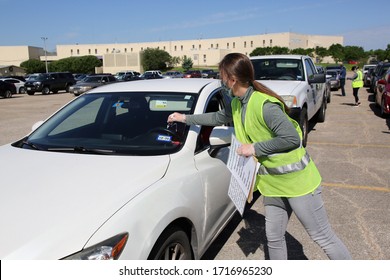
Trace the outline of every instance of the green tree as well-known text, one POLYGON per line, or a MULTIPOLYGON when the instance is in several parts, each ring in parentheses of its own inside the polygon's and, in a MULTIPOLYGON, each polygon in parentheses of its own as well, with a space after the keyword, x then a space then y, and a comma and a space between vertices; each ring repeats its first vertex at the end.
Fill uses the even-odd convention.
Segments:
POLYGON ((184 71, 187 71, 193 67, 193 63, 192 59, 186 56, 184 56, 182 60, 182 68, 186 70, 184 71))
POLYGON ((168 52, 155 48, 147 48, 146 50, 142 52, 141 57, 141 64, 143 68, 145 71, 150 70, 165 70, 171 61, 172 58, 168 52))
POLYGON ((320 63, 322 61, 324 57, 328 56, 329 53, 327 49, 326 48, 317 46, 315 49, 315 53, 320 63))
POLYGON ((37 73, 42 73, 46 72, 46 69, 45 62, 41 61, 37 59, 30 59, 26 61, 25 61, 20 64, 20 66, 26 69, 26 73, 28 74, 37 73))
POLYGON ((96 57, 92 55, 86 55, 88 56, 75 57, 71 57, 58 60, 51 63, 51 71, 65 72, 78 73, 84 73, 88 74, 95 73, 95 67, 99 67, 102 66, 102 62, 96 57))
POLYGON ((367 56, 363 48, 362 47, 354 46, 345 46, 343 51, 344 53, 344 60, 348 61, 352 60, 357 61, 362 60, 367 57, 367 56))
POLYGON ((332 44, 329 48, 329 53, 332 57, 336 63, 340 62, 344 60, 344 47, 342 45, 338 44, 332 44))

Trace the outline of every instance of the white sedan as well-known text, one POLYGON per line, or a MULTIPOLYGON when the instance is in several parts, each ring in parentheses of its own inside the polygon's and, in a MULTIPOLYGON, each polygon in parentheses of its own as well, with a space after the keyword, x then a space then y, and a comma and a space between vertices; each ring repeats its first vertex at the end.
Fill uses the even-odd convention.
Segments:
POLYGON ((220 81, 205 79, 161 79, 118 83, 99 87, 74 99, 45 121, 36 125, 30 134, 17 142, 0 147, 0 167, 0 259, 199 259, 236 212, 234 205, 228 196, 230 173, 226 166, 232 129, 231 124, 215 128, 175 124, 167 127, 166 121, 169 114, 175 111, 188 114, 214 111, 230 106, 230 98, 221 91, 220 81), (20 172, 15 174, 15 165, 20 172))

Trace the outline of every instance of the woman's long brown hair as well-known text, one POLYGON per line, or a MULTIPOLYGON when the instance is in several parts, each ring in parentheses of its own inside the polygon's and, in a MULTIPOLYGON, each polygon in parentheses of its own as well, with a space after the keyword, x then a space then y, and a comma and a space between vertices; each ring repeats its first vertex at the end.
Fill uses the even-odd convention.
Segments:
POLYGON ((254 79, 254 69, 252 64, 250 60, 246 55, 239 53, 230 53, 223 58, 219 64, 219 72, 228 78, 234 78, 239 83, 243 85, 252 85, 255 90, 276 98, 282 103, 286 112, 289 112, 289 109, 282 98, 276 93, 272 90, 263 84, 259 82, 254 79))

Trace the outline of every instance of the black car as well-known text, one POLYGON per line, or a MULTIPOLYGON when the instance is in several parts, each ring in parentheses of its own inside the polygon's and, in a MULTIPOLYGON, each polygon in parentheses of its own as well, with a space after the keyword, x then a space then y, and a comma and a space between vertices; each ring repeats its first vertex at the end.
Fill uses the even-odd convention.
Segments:
POLYGON ((14 84, 5 82, 4 81, 0 81, 0 96, 1 96, 5 98, 11 98, 13 94, 16 94, 16 88, 14 84))
POLYGON ((374 95, 375 96, 377 92, 377 82, 386 72, 390 67, 390 62, 382 62, 378 64, 377 65, 371 74, 370 81, 370 90, 374 95))
POLYGON ((42 94, 48 94, 51 92, 56 93, 61 90, 69 91, 70 86, 74 85, 76 82, 74 77, 71 73, 67 72, 49 72, 51 73, 46 73, 35 75, 34 77, 30 78, 26 81, 25 86, 28 95, 33 95, 37 92, 42 92, 42 94))

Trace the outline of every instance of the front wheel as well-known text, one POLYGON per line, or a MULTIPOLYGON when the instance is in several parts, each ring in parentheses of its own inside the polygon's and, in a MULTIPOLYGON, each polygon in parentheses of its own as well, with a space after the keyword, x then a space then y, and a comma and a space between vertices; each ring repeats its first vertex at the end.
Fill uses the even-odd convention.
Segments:
POLYGON ((303 147, 306 147, 308 136, 309 125, 308 120, 307 110, 306 108, 302 108, 300 115, 299 124, 302 131, 302 143, 303 147))
POLYGON ((150 260, 192 260, 192 252, 190 242, 187 235, 181 228, 176 226, 173 226, 168 228, 161 234, 153 248, 148 258, 150 260))
POLYGON ((49 94, 50 92, 50 91, 49 87, 46 86, 42 88, 42 94, 45 95, 49 94))
POLYGON ((11 98, 12 97, 12 93, 11 90, 6 90, 4 94, 4 98, 11 98))
POLYGON ((26 92, 26 91, 25 87, 20 87, 19 92, 19 94, 25 94, 26 92))

